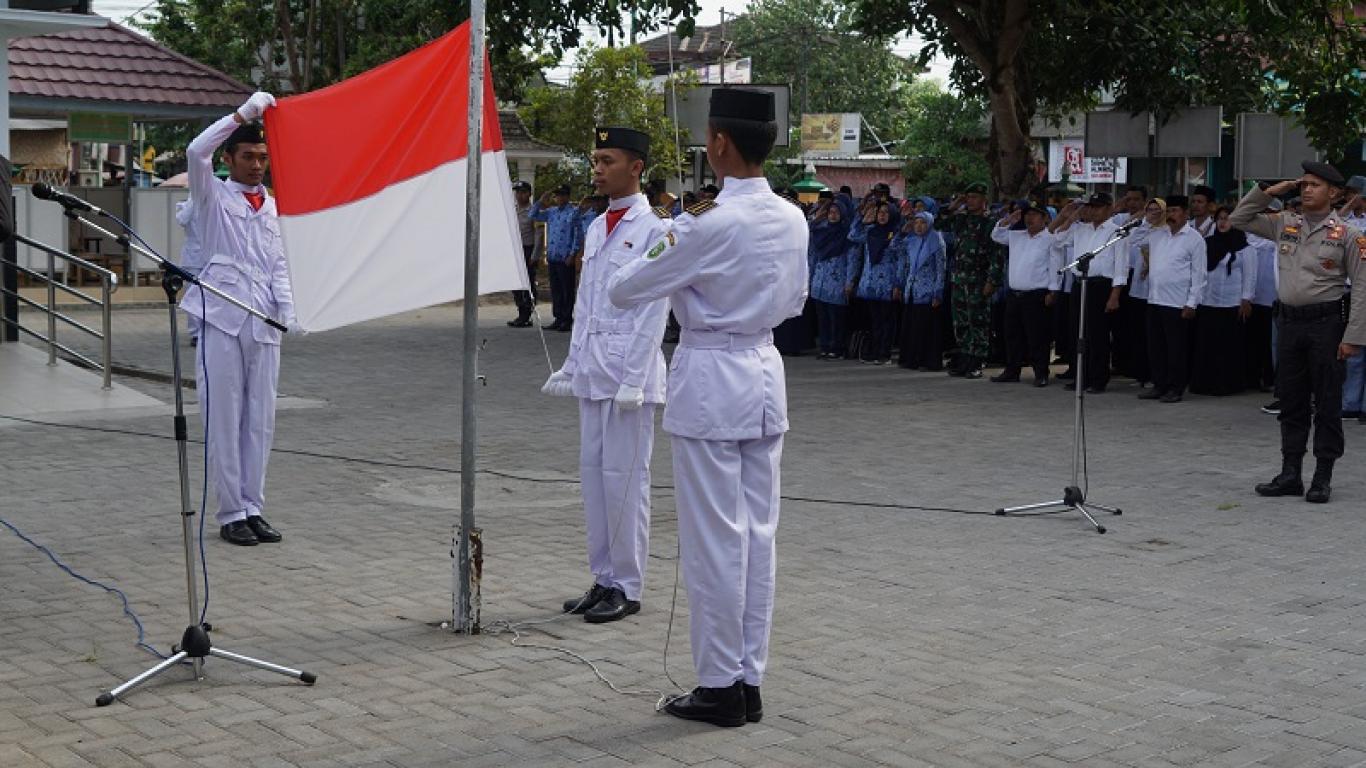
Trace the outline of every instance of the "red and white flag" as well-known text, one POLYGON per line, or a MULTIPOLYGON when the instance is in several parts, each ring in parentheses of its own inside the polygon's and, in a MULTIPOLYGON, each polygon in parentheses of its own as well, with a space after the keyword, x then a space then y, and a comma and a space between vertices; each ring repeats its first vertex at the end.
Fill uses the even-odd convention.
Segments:
MULTIPOLYGON (((298 321, 305 330, 318 331, 463 298, 468 156, 469 26, 468 22, 432 43, 363 74, 321 90, 282 99, 265 116, 275 195, 298 321)), ((479 293, 524 289, 528 284, 491 79, 486 79, 483 106, 479 293)))

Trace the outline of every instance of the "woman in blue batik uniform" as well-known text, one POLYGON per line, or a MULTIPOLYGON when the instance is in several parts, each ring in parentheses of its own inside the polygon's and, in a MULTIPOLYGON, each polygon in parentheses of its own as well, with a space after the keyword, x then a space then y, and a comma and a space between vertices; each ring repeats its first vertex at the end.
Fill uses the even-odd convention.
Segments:
POLYGON ((820 359, 827 360, 843 357, 848 336, 846 330, 846 317, 848 300, 847 287, 853 285, 856 273, 857 247, 850 243, 848 236, 854 216, 853 204, 846 197, 839 196, 826 205, 822 215, 810 222, 810 240, 808 256, 810 276, 809 297, 817 310, 820 359))
POLYGON ((902 368, 940 371, 943 365, 942 342, 943 336, 942 309, 946 263, 946 248, 942 235, 933 228, 934 215, 926 210, 916 214, 909 223, 909 231, 902 239, 903 260, 900 281, 902 300, 907 306, 903 316, 901 331, 899 364, 902 368))
POLYGON ((897 279, 900 267, 901 253, 891 245, 897 234, 900 215, 893 205, 883 201, 852 226, 848 240, 861 246, 859 253, 861 262, 855 294, 867 304, 872 325, 870 348, 863 361, 883 366, 890 362, 891 349, 896 327, 896 312, 901 289, 897 279))

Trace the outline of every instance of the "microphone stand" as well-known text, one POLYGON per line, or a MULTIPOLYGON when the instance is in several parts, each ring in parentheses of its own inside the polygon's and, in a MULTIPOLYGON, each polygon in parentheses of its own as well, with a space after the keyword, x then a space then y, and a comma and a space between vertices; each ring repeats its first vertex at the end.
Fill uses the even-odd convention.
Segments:
POLYGON ((195 512, 191 506, 187 449, 188 433, 181 388, 182 376, 178 339, 177 295, 186 283, 195 285, 281 331, 288 332, 285 326, 262 312, 207 283, 156 253, 123 221, 99 208, 91 211, 114 220, 125 233, 116 234, 80 215, 77 205, 59 198, 67 217, 153 260, 162 272, 161 282, 168 304, 174 397, 174 432, 176 440, 188 603, 190 623, 184 631, 179 645, 173 647, 171 656, 118 686, 98 695, 96 706, 107 706, 124 694, 186 660, 190 660, 195 680, 203 680, 202 665, 206 657, 213 656, 294 678, 311 686, 317 679, 313 673, 286 667, 212 646, 209 636, 212 626, 201 619, 197 583, 193 519, 195 512))
POLYGON ((1087 349, 1086 318, 1087 277, 1090 263, 1098 254, 1128 236, 1129 232, 1138 225, 1140 219, 1120 227, 1108 241, 1094 250, 1083 254, 1071 263, 1058 270, 1060 274, 1073 269, 1077 271, 1081 280, 1079 320, 1075 368, 1076 375, 1072 473, 1070 484, 1063 489, 1063 499, 1012 507, 998 508, 994 513, 999 516, 1058 507, 1057 511, 1078 510, 1100 535, 1108 530, 1093 517, 1088 507, 1118 515, 1122 515, 1122 510, 1089 501, 1086 496, 1089 489, 1089 483, 1084 487, 1079 481, 1085 461, 1084 385, 1085 363, 1087 349))

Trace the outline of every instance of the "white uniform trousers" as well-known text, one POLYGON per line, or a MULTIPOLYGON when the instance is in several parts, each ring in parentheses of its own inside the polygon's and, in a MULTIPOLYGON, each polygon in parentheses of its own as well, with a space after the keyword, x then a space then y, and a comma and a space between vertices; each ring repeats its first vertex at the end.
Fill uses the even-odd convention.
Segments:
POLYGON ((653 444, 655 404, 647 404, 635 411, 623 411, 611 400, 580 399, 581 435, 580 458, 581 486, 585 510, 589 565, 598 586, 621 588, 628 600, 640 601, 649 547, 650 498, 650 462, 653 444))
POLYGON ((252 336, 250 323, 243 326, 240 336, 231 336, 209 323, 201 324, 201 335, 196 357, 200 412, 208 443, 209 469, 218 500, 217 518, 220 525, 245 519, 248 515, 260 515, 264 507, 266 470, 274 433, 277 384, 280 361, 280 346, 257 342, 252 336))
POLYGON ((773 605, 776 563, 775 536, 779 516, 780 468, 783 440, 782 434, 752 440, 720 441, 673 437, 672 441, 679 535, 691 615, 690 639, 699 685, 712 688, 726 687, 741 679, 749 685, 760 685, 767 662, 773 605))

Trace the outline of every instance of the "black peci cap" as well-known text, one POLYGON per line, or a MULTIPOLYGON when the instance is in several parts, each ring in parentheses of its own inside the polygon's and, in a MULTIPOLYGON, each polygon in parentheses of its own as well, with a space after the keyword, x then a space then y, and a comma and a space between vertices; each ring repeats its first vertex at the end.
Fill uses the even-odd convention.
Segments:
POLYGON ((1346 180, 1339 170, 1327 163, 1311 161, 1301 163, 1303 170, 1308 174, 1316 176, 1322 179, 1329 184, 1335 186, 1342 187, 1346 185, 1346 180))
POLYGON ((1113 199, 1108 193, 1100 192, 1092 194, 1086 198, 1085 205, 1092 206, 1109 206, 1113 204, 1113 199))
POLYGON ((621 149, 634 152, 647 159, 649 155, 650 141, 648 135, 638 130, 622 127, 601 126, 595 129, 595 149, 621 149))
POLYGON ((1215 191, 1212 187, 1205 185, 1197 185, 1192 189, 1191 194, 1194 195, 1202 195, 1208 200, 1214 200, 1217 196, 1215 191))
POLYGON ((737 88, 719 88, 712 91, 709 106, 709 117, 759 122, 773 122, 775 118, 775 99, 771 92, 737 88))
POLYGON ((1189 209, 1189 200, 1187 196, 1183 195, 1170 195, 1164 198, 1164 199, 1168 208, 1177 207, 1184 209, 1189 209))

